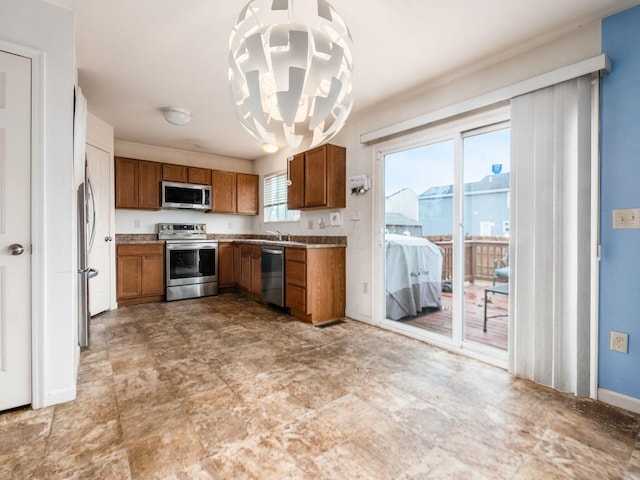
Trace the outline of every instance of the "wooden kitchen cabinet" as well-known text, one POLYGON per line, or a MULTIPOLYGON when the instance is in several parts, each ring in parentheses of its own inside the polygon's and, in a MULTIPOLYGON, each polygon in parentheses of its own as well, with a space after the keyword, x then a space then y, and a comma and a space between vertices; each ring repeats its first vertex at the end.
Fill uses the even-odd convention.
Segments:
POLYGON ((162 169, 162 181, 169 181, 187 183, 188 181, 188 166, 171 164, 163 164, 162 169))
POLYGON ((236 213, 236 178, 237 174, 233 172, 214 170, 212 173, 212 213, 236 213))
POLYGON ((163 164, 162 173, 162 180, 167 181, 208 185, 211 185, 211 170, 205 168, 185 166, 186 165, 167 164, 163 164))
POLYGON ((241 245, 234 243, 233 248, 233 272, 234 284, 238 285, 240 283, 241 275, 241 245))
POLYGON ((287 191, 288 209, 301 210, 346 208, 346 149, 335 145, 325 144, 294 156, 289 159, 289 178, 290 184, 287 191))
POLYGON ((154 162, 119 157, 115 157, 115 208, 126 208, 156 210, 160 209, 160 184, 162 177, 162 164, 154 162))
POLYGON ((260 300, 261 294, 261 248, 259 245, 241 244, 241 255, 240 266, 241 270, 240 275, 240 288, 256 300, 260 300))
POLYGON ((164 244, 123 244, 117 246, 117 300, 120 305, 128 305, 160 301, 164 299, 164 244))
POLYGON ((257 215, 259 206, 258 196, 259 188, 259 176, 250 174, 238 173, 236 178, 237 186, 237 207, 236 209, 237 213, 247 215, 257 215))
POLYGON ((306 249, 287 247, 285 251, 285 290, 286 306, 290 308, 291 315, 302 320, 318 325, 331 322, 344 317, 345 313, 345 247, 311 248, 306 249))
POLYGON ((234 272, 234 247, 233 243, 228 243, 220 242, 218 245, 218 280, 220 288, 232 287, 236 284, 234 272))
POLYGON ((189 167, 188 172, 188 182, 194 184, 211 185, 211 171, 210 169, 195 167, 189 167))
POLYGON ((249 215, 257 215, 259 207, 259 175, 231 172, 148 161, 119 157, 115 157, 115 208, 159 210, 161 206, 161 184, 162 180, 197 184, 212 185, 212 213, 223 213, 249 215))
POLYGON ((155 210, 160 208, 161 201, 160 197, 161 169, 161 164, 156 162, 144 161, 139 161, 138 172, 138 208, 145 209, 155 210))
POLYGON ((258 215, 258 200, 259 176, 250 174, 213 170, 212 175, 212 209, 211 213, 224 213, 250 215, 258 215))

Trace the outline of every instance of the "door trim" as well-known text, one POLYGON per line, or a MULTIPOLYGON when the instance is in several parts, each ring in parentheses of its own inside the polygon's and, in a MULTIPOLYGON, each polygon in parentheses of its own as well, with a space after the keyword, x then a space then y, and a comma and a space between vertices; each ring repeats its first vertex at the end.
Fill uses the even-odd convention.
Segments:
MULTIPOLYGON (((0 39, 0 50, 31 59, 31 331, 32 339, 31 346, 32 396, 31 403, 33 408, 40 408, 45 406, 44 381, 44 360, 45 330, 44 326, 45 310, 44 300, 45 284, 45 270, 44 259, 45 237, 44 199, 45 145, 44 139, 45 125, 44 101, 45 95, 45 56, 43 51, 20 45, 0 39)), ((60 392, 61 397, 68 399, 68 392, 60 392)))

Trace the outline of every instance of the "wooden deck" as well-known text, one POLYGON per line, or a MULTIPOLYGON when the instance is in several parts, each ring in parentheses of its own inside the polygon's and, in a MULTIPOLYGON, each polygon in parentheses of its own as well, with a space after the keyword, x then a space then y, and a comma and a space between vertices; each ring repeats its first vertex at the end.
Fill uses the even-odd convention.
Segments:
MULTIPOLYGON (((490 301, 487 306, 487 316, 504 315, 499 317, 489 318, 487 322, 487 332, 483 332, 484 308, 484 290, 492 284, 476 283, 465 286, 465 295, 464 336, 465 340, 476 342, 502 350, 507 351, 508 307, 508 296, 499 294, 489 294, 490 301)), ((442 310, 425 310, 422 314, 415 317, 406 317, 397 321, 410 325, 451 337, 452 327, 452 294, 443 292, 442 296, 443 306, 442 310)))

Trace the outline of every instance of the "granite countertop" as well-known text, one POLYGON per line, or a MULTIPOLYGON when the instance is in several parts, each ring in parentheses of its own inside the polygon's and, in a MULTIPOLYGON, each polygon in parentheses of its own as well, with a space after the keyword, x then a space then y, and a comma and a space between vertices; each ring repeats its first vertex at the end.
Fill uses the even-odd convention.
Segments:
POLYGON ((346 247, 346 245, 341 243, 309 243, 293 241, 283 241, 264 239, 235 239, 229 240, 223 239, 218 242, 226 242, 263 245, 280 246, 296 248, 304 248, 309 249, 314 248, 327 248, 346 247))
MULTIPOLYGON (((265 245, 282 246, 296 248, 325 248, 346 247, 346 237, 327 236, 325 237, 304 237, 296 236, 290 241, 281 241, 274 239, 267 238, 263 235, 234 235, 224 234, 220 235, 212 234, 208 234, 206 239, 213 240, 217 240, 218 242, 254 244, 259 245, 265 245)), ((116 244, 164 244, 164 240, 157 240, 157 234, 116 234, 116 244)))

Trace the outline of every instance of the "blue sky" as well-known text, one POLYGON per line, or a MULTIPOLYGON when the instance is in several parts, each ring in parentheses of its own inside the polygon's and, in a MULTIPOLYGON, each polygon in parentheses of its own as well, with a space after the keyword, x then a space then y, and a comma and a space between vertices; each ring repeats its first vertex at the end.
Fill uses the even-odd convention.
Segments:
MULTIPOLYGON (((388 155, 385 159, 385 195, 387 196, 404 188, 410 188, 419 195, 429 188, 436 186, 449 185, 453 184, 453 172, 454 144, 453 139, 388 155)), ((466 137, 464 141, 464 177, 465 183, 478 181, 488 175, 492 174, 492 166, 496 164, 502 164, 501 174, 510 171, 510 132, 508 128, 474 136, 466 137)))

